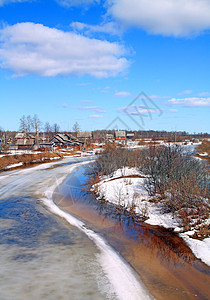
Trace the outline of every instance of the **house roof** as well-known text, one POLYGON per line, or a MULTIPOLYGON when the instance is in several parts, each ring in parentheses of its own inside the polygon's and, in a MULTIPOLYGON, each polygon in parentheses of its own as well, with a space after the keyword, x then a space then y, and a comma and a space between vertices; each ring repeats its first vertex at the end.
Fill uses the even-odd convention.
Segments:
POLYGON ((34 145, 34 139, 18 139, 16 143, 16 145, 34 145))

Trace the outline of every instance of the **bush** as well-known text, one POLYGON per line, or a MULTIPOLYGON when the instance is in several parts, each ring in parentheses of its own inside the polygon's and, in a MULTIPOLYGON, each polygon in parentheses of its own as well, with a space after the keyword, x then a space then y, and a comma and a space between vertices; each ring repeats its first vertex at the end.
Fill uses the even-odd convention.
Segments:
POLYGON ((190 229, 192 225, 198 227, 209 217, 209 206, 208 202, 209 196, 209 178, 206 166, 201 162, 194 158, 191 154, 183 153, 181 147, 177 146, 156 146, 154 145, 142 150, 129 150, 125 148, 117 148, 113 145, 109 145, 102 154, 99 155, 89 170, 89 174, 93 176, 97 176, 97 182, 100 175, 112 175, 118 169, 122 169, 125 167, 138 167, 141 172, 148 176, 145 180, 145 188, 151 196, 159 194, 166 212, 170 212, 179 216, 182 226, 186 229, 190 229))
POLYGON ((102 153, 98 156, 96 160, 88 170, 88 174, 93 175, 93 174, 102 175, 112 175, 117 169, 121 169, 127 166, 128 167, 138 167, 141 163, 142 160, 141 151, 137 150, 129 150, 125 148, 117 148, 112 145, 108 145, 110 146, 107 146, 103 153, 102 153))
POLYGON ((193 218, 197 223, 201 223, 204 219, 208 218, 209 208, 207 201, 209 198, 209 182, 208 173, 205 165, 190 155, 182 153, 181 148, 176 146, 170 147, 151 147, 145 156, 145 160, 144 164, 140 169, 149 176, 145 181, 145 187, 150 195, 160 194, 162 198, 164 206, 167 212, 178 213, 184 227, 189 226, 193 218))
POLYGON ((206 140, 203 140, 201 144, 196 147, 197 152, 200 153, 207 153, 210 157, 210 141, 206 140))

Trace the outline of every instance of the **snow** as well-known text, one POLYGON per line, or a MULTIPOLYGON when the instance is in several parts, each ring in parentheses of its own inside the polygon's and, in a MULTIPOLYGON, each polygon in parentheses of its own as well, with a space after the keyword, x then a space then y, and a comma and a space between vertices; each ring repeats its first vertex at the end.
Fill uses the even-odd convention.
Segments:
MULTIPOLYGON (((187 149, 187 148, 191 148, 189 150, 195 149, 194 148, 194 147, 201 144, 201 142, 184 142, 186 143, 180 142, 166 142, 162 140, 158 140, 154 142, 156 145, 167 146, 179 145, 180 146, 187 149)), ((148 147, 148 144, 152 142, 153 144, 154 140, 153 142, 150 138, 150 140, 143 140, 127 141, 127 148, 132 149, 138 149, 148 147), (139 141, 140 142, 146 143, 142 145, 138 145, 139 141)))
POLYGON ((185 233, 181 233, 180 235, 185 241, 192 251, 196 257, 200 258, 201 260, 209 266, 210 266, 210 238, 206 238, 201 241, 201 240, 191 238, 185 233))
POLYGON ((25 150, 10 150, 9 152, 4 154, 5 155, 0 156, 0 157, 10 155, 17 155, 32 154, 36 154, 43 153, 39 151, 25 150))
POLYGON ((206 152, 202 153, 197 154, 200 156, 208 156, 208 153, 206 152))
POLYGON ((21 161, 20 163, 9 165, 3 169, 5 169, 5 170, 17 167, 24 165, 23 164, 21 161))
POLYGON ((137 169, 133 168, 125 168, 117 170, 112 177, 108 176, 102 177, 100 182, 92 187, 97 188, 98 192, 98 200, 103 199, 116 205, 119 205, 124 207, 129 211, 132 205, 135 205, 135 212, 142 217, 146 217, 148 219, 144 222, 151 225, 155 225, 162 226, 166 228, 173 228, 185 241, 191 249, 195 256, 200 259, 207 264, 210 265, 210 238, 207 238, 202 241, 188 237, 194 234, 194 231, 190 231, 183 233, 179 233, 184 230, 180 226, 179 219, 175 217, 170 213, 166 213, 163 211, 163 207, 162 203, 158 201, 154 202, 148 194, 144 187, 144 182, 145 178, 140 178, 144 176, 142 176, 137 169), (139 175, 141 176, 137 178, 127 177, 132 175, 139 175), (127 178, 122 178, 122 176, 126 176, 127 178))
POLYGON ((158 204, 150 204, 149 209, 148 217, 150 217, 144 222, 151 225, 155 225, 162 226, 166 228, 174 228, 174 231, 176 228, 176 232, 179 225, 178 221, 175 219, 171 213, 163 213, 163 211, 161 203, 156 203, 158 204))

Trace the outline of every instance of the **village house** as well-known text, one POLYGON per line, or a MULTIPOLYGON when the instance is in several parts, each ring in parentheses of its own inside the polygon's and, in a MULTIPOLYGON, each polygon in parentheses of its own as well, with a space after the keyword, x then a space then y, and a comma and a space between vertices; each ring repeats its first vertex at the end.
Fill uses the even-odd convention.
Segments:
POLYGON ((92 137, 92 131, 79 131, 77 134, 77 138, 81 140, 91 139, 92 137))
POLYGON ((132 132, 127 132, 126 137, 128 139, 134 139, 135 138, 135 134, 132 132))
POLYGON ((56 147, 63 148, 67 148, 69 146, 81 146, 83 143, 79 141, 75 137, 70 134, 63 133, 65 134, 58 133, 52 138, 50 142, 52 142, 56 147))
POLYGON ((118 130, 119 131, 115 131, 115 139, 118 141, 125 141, 126 139, 126 131, 118 130))
POLYGON ((15 136, 14 147, 15 145, 17 149, 27 149, 32 150, 34 147, 36 140, 36 138, 31 134, 21 133, 17 133, 15 136))

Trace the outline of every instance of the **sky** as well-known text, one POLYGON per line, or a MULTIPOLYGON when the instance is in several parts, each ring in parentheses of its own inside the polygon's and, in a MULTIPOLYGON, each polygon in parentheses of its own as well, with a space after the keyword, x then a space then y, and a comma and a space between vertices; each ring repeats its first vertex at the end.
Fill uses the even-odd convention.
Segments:
POLYGON ((106 1, 94 0, 0 0, 0 126, 5 130, 19 130, 19 119, 23 116, 38 114, 44 128, 45 122, 58 123, 63 131, 71 131, 76 121, 81 130, 111 129, 185 131, 192 133, 210 132, 210 0, 110 0, 106 1))

